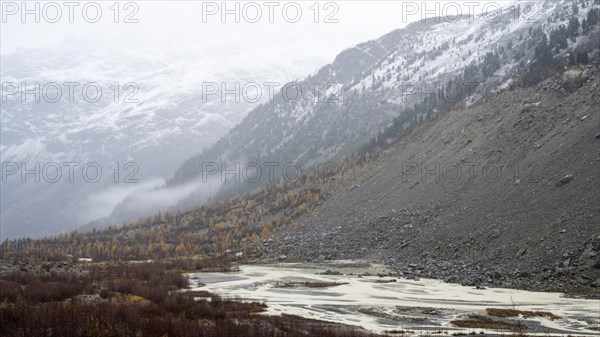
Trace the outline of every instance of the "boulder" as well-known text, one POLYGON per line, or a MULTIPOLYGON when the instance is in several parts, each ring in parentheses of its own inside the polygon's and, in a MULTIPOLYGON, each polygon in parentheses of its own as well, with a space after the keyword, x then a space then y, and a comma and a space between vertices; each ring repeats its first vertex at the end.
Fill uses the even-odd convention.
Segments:
POLYGON ((562 178, 556 183, 556 187, 560 187, 565 185, 571 182, 574 178, 574 176, 569 174, 562 178))
POLYGON ((581 87, 583 83, 582 78, 582 71, 577 69, 573 69, 566 71, 563 76, 563 88, 567 90, 568 91, 573 91, 581 87))

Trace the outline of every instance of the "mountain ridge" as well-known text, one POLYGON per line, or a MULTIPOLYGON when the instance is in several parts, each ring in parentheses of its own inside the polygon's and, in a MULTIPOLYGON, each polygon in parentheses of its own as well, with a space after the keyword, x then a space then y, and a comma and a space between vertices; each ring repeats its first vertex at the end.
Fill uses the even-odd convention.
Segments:
MULTIPOLYGON (((484 101, 487 97, 524 81, 536 84, 543 69, 533 68, 539 65, 526 60, 536 60, 535 47, 542 35, 548 35, 558 27, 569 23, 568 15, 575 15, 570 3, 558 1, 537 1, 534 8, 529 8, 536 16, 536 22, 531 23, 520 17, 515 19, 512 12, 504 13, 499 20, 491 22, 482 15, 471 18, 429 18, 342 51, 333 61, 302 81, 292 82, 294 87, 300 87, 302 94, 298 102, 287 101, 280 91, 271 102, 262 104, 248 114, 246 118, 212 146, 186 160, 166 183, 167 187, 185 184, 201 176, 204 162, 230 166, 252 162, 275 162, 282 164, 292 162, 306 168, 313 164, 324 164, 334 158, 356 155, 356 148, 385 128, 409 108, 424 100, 431 91, 450 90, 453 83, 463 87, 457 100, 464 100, 467 105, 484 101), (326 94, 322 88, 316 93, 315 84, 329 90, 326 94), (473 89, 468 86, 471 82, 475 84, 473 89)), ((225 183, 216 200, 251 188, 242 184, 225 183)), ((598 5, 591 5, 577 13, 578 17, 585 19, 587 13, 598 5)), ((192 194, 182 202, 189 207, 198 202, 192 194)), ((573 50, 588 40, 584 37, 567 46, 573 50)), ((416 119, 426 118, 425 113, 419 112, 416 119)))

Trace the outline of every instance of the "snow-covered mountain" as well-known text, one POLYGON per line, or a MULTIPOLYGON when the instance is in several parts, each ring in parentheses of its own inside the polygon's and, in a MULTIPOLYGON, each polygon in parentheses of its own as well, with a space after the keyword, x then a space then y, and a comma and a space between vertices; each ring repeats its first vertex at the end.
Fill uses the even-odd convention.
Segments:
MULTIPOLYGON (((473 17, 467 15, 442 18, 428 18, 387 34, 378 39, 357 45, 339 54, 332 63, 322 68, 315 74, 293 85, 287 100, 282 91, 273 103, 261 105, 249 113, 246 118, 213 146, 186 161, 177 171, 170 182, 175 185, 192 180, 200 175, 205 162, 223 163, 265 161, 284 163, 294 162, 304 166, 354 152, 357 145, 369 140, 386 126, 406 108, 410 108, 432 92, 435 96, 443 89, 449 102, 465 99, 466 104, 474 104, 499 91, 524 81, 535 81, 536 46, 540 43, 543 33, 549 35, 561 25, 568 26, 571 17, 583 22, 591 8, 599 6, 591 1, 577 1, 577 9, 573 8, 573 1, 549 1, 539 0, 504 8, 502 14, 490 13, 473 17), (302 92, 300 99, 292 101, 289 96, 296 98, 298 90, 302 92)), ((590 39, 579 32, 559 52, 564 61, 581 43, 590 43, 590 39)))
MULTIPOLYGON (((160 186, 185 159, 212 144, 238 123, 256 103, 248 99, 222 101, 220 93, 202 95, 204 83, 227 83, 230 89, 237 83, 287 82, 315 69, 323 61, 317 56, 313 59, 261 62, 241 53, 203 50, 151 51, 89 51, 61 46, 59 48, 18 50, 2 57, 1 75, 2 80, 1 135, 0 147, 3 166, 1 237, 36 236, 71 229, 111 213, 113 207, 132 191, 160 186), (102 177, 97 183, 83 180, 82 169, 95 163, 102 169, 102 177), (33 94, 21 95, 23 83, 28 91, 34 89, 39 82, 39 103, 33 94), (21 168, 34 169, 40 165, 37 183, 34 173, 21 177, 21 168), (69 167, 67 163, 77 163, 69 182, 69 167), (61 167, 62 177, 55 182, 56 166, 61 167), (97 86, 103 91, 97 102, 93 102, 97 97, 97 86), (87 96, 81 92, 87 83, 87 96), (8 173, 15 170, 15 163, 19 169, 15 174, 8 173), (114 162, 119 163, 118 175, 114 162)), ((95 166, 87 172, 91 181, 95 179, 95 166)), ((264 94, 259 101, 269 99, 264 94)))

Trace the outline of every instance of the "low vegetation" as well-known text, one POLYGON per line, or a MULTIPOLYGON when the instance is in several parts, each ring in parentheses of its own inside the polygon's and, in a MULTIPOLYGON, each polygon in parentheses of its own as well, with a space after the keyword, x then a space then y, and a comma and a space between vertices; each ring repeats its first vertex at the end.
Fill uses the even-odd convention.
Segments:
POLYGON ((467 318, 463 319, 459 319, 451 321, 451 324, 458 327, 465 328, 477 328, 486 329, 503 330, 520 331, 527 330, 527 326, 521 323, 499 320, 495 320, 491 318, 485 316, 477 315, 472 315, 467 318))
MULTIPOLYGON (((0 274, 0 336, 24 337, 51 336, 77 337, 116 336, 180 337, 195 336, 217 337, 226 336, 237 337, 272 336, 283 335, 291 337, 300 336, 331 336, 364 337, 373 335, 334 324, 309 324, 300 318, 284 316, 280 317, 258 315, 266 310, 265 303, 226 299, 204 291, 184 291, 188 286, 188 280, 183 274, 190 265, 175 261, 165 262, 118 263, 98 263, 88 265, 84 268, 68 268, 58 271, 52 266, 34 268, 30 265, 12 270, 3 270, 0 274)), ((198 261, 191 265, 218 270, 230 270, 226 265, 219 266, 215 261, 198 261)))
POLYGON ((526 311, 513 309, 495 308, 489 308, 485 310, 489 316, 504 317, 517 317, 521 316, 525 319, 535 317, 545 317, 551 320, 561 319, 562 318, 550 312, 536 311, 526 311))

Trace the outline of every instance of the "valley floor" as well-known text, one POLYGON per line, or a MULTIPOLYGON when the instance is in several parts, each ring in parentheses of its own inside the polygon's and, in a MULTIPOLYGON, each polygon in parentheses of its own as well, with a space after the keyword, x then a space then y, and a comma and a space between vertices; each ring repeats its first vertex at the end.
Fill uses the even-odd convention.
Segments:
POLYGON ((244 265, 235 273, 189 273, 191 290, 201 290, 218 294, 224 298, 242 298, 266 303, 268 308, 265 313, 271 315, 291 315, 354 326, 376 333, 400 332, 421 335, 448 334, 503 334, 523 333, 548 336, 561 335, 597 335, 600 324, 600 301, 569 298, 560 293, 538 292, 497 288, 475 288, 428 279, 408 279, 392 277, 385 266, 358 261, 330 261, 327 265, 290 263, 269 265, 244 265))

